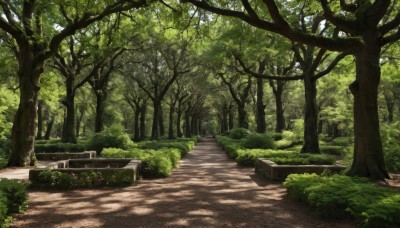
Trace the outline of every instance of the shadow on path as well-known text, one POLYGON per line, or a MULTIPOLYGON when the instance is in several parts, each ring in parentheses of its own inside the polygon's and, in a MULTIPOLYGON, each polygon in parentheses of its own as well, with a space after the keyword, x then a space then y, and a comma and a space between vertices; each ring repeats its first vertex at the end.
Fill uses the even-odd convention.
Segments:
POLYGON ((213 139, 205 138, 182 160, 179 168, 175 169, 172 175, 166 179, 145 180, 128 187, 119 189, 103 188, 105 189, 46 192, 35 191, 30 193, 29 209, 24 215, 18 215, 12 225, 14 227, 144 227, 187 226, 219 227, 223 226, 236 227, 356 227, 351 221, 327 222, 317 218, 306 208, 287 197, 286 191, 280 183, 263 180, 255 175, 252 168, 239 168, 234 161, 229 160, 213 139))

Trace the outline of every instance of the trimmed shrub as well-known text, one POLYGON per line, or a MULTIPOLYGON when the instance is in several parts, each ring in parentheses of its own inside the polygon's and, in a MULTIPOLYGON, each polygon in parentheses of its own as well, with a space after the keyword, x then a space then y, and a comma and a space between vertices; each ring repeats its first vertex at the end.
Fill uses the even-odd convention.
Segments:
POLYGON ((275 142, 271 136, 272 135, 267 134, 251 133, 244 138, 241 145, 245 148, 252 149, 260 148, 261 149, 273 149, 277 146, 275 146, 275 142))
POLYGON ((167 149, 165 148, 157 150, 143 149, 137 148, 133 148, 129 150, 125 150, 113 148, 107 148, 103 150, 102 156, 109 158, 136 158, 142 160, 142 173, 143 177, 150 178, 166 177, 169 176, 173 168, 177 166, 181 155, 178 149, 167 149))
POLYGON ((254 166, 255 161, 259 158, 269 158, 267 159, 273 158, 277 158, 281 157, 286 158, 290 156, 290 154, 294 154, 294 152, 287 151, 283 150, 275 150, 255 149, 242 149, 238 150, 238 155, 236 159, 236 161, 239 165, 246 166, 254 166))
POLYGON ((240 139, 245 138, 249 133, 250 135, 250 131, 244 128, 234 128, 236 129, 232 129, 229 133, 229 137, 233 139, 240 139))
POLYGON ((35 152, 41 153, 45 153, 64 152, 82 152, 86 150, 86 146, 81 144, 65 143, 54 143, 50 144, 36 144, 35 147, 35 152))
POLYGON ((78 173, 67 173, 56 171, 50 169, 46 169, 39 173, 39 179, 33 183, 32 187, 44 188, 47 189, 63 189, 86 188, 102 186, 126 186, 133 183, 134 180, 132 176, 127 174, 126 170, 118 170, 108 173, 103 173, 94 171, 90 171, 78 173))
POLYGON ((156 150, 164 148, 171 148, 180 150, 181 156, 185 156, 190 150, 194 148, 195 144, 194 140, 187 141, 175 140, 166 140, 164 141, 150 141, 142 142, 138 144, 138 147, 142 149, 151 149, 156 150))
POLYGON ((115 148, 128 149, 128 148, 133 146, 134 145, 128 134, 126 133, 121 129, 117 127, 110 127, 112 128, 108 128, 101 132, 97 133, 95 133, 91 139, 88 144, 88 149, 92 150, 96 150, 98 154, 99 153, 104 149, 102 148, 115 148))
POLYGON ((7 224, 10 219, 10 213, 16 213, 21 212, 27 208, 27 204, 28 196, 26 189, 26 185, 18 180, 0 179, 0 227, 7 227, 7 224))
POLYGON ((341 146, 334 146, 324 145, 320 145, 320 149, 321 153, 326 154, 340 156, 344 155, 345 151, 344 153, 344 148, 341 146))
POLYGON ((290 174, 285 181, 284 185, 288 190, 289 195, 307 204, 321 216, 327 218, 342 218, 351 216, 357 219, 362 220, 365 226, 372 227, 400 227, 400 195, 397 191, 384 187, 375 185, 371 183, 365 178, 360 178, 337 175, 329 176, 319 176, 315 174, 290 174))
POLYGON ((238 155, 238 150, 241 149, 242 149, 241 142, 242 141, 232 139, 224 136, 217 136, 216 138, 217 142, 227 154, 227 156, 231 159, 236 159, 236 158, 238 155))

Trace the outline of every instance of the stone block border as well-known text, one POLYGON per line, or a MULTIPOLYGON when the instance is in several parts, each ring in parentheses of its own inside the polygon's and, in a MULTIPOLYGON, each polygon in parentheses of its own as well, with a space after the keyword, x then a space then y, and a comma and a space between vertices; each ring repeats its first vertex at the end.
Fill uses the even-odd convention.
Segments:
POLYGON ((288 175, 293 174, 313 173, 320 174, 326 169, 328 169, 335 173, 337 173, 343 170, 348 167, 337 165, 279 165, 275 163, 270 160, 263 158, 258 158, 255 163, 255 172, 259 175, 268 179, 273 180, 285 180, 288 175))

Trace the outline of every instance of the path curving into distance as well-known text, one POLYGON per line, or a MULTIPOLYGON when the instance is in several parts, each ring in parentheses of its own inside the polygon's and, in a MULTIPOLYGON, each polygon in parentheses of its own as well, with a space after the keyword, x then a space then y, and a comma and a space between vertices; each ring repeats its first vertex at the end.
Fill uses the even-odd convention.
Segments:
POLYGON ((170 177, 163 179, 143 180, 136 184, 125 188, 117 189, 108 188, 91 190, 58 191, 44 192, 38 191, 30 192, 29 209, 25 214, 17 215, 11 227, 157 227, 174 226, 201 227, 319 227, 323 228, 332 227, 357 227, 352 221, 325 221, 314 216, 310 210, 288 197, 281 183, 263 180, 254 174, 253 168, 239 168, 234 161, 229 160, 225 154, 212 138, 203 138, 194 149, 182 160, 179 168, 175 169, 170 177))

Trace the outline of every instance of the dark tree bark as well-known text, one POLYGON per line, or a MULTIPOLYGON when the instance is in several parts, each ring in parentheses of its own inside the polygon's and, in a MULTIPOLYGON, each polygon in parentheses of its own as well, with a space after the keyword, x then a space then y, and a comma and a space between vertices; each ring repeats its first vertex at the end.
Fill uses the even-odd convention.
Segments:
POLYGON ((164 118, 164 114, 163 109, 160 101, 159 114, 159 126, 160 134, 159 134, 162 138, 165 134, 164 118))
POLYGON ((143 104, 141 105, 140 112, 140 140, 144 140, 146 137, 146 123, 147 105, 147 100, 144 100, 143 104))
POLYGON ((38 123, 36 139, 39 140, 43 139, 43 101, 39 100, 38 103, 38 108, 37 112, 38 118, 38 123))
POLYGON ((66 107, 66 116, 64 120, 64 126, 61 141, 67 143, 75 143, 77 142, 75 132, 75 101, 74 81, 74 77, 73 76, 71 77, 66 77, 66 95, 65 100, 63 103, 66 107))
POLYGON ((155 100, 153 100, 153 120, 152 125, 151 140, 158 140, 159 138, 159 134, 160 132, 159 127, 160 113, 161 101, 155 100))
POLYGON ((40 61, 34 57, 36 54, 36 47, 32 45, 26 44, 26 46, 20 48, 18 77, 20 89, 20 99, 18 109, 15 116, 13 125, 11 139, 12 137, 12 148, 8 163, 8 166, 19 166, 34 165, 34 145, 37 108, 38 95, 40 87, 39 84, 39 79, 44 67, 44 60, 40 61))
POLYGON ((228 113, 228 123, 229 121, 228 125, 228 127, 229 125, 228 130, 232 130, 234 127, 234 115, 233 106, 231 106, 233 105, 229 106, 228 113))
POLYGON ((102 132, 100 131, 104 130, 104 115, 105 101, 106 95, 101 93, 96 93, 96 105, 95 124, 95 133, 102 132))
POLYGON ((279 84, 282 84, 278 82, 277 89, 274 93, 275 98, 276 110, 276 123, 275 132, 281 133, 285 128, 285 121, 283 105, 282 97, 283 91, 282 85, 279 84))
POLYGON ((182 111, 178 111, 177 114, 176 125, 177 133, 177 137, 180 138, 183 136, 182 129, 181 130, 181 125, 182 111))
POLYGON ((185 113, 185 136, 186 138, 190 138, 192 137, 191 132, 190 115, 190 111, 186 110, 185 113))
POLYGON ((75 127, 76 131, 75 132, 75 136, 78 138, 80 135, 81 124, 85 113, 84 113, 85 111, 83 107, 80 108, 80 113, 78 118, 76 119, 76 123, 75 127))
POLYGON ((264 91, 264 81, 262 78, 258 78, 257 81, 257 91, 256 110, 256 115, 257 127, 256 131, 259 133, 265 133, 266 131, 266 127, 265 110, 266 106, 265 106, 263 101, 264 91))
POLYGON ((354 97, 354 131, 355 135, 354 150, 354 157, 350 172, 351 176, 364 176, 379 180, 389 178, 384 162, 381 137, 380 138, 379 122, 377 98, 378 98, 378 88, 380 81, 380 60, 381 48, 378 42, 376 31, 372 29, 364 35, 364 40, 367 41, 364 47, 355 55, 356 59, 356 80, 350 85, 350 89, 354 97))
POLYGON ((134 112, 134 141, 136 142, 140 141, 140 107, 136 107, 136 108, 134 112))
POLYGON ((169 116, 169 120, 168 137, 169 139, 173 139, 175 138, 174 135, 174 118, 175 108, 175 104, 171 105, 170 104, 169 116))
POLYGON ((48 123, 47 124, 46 130, 44 138, 45 140, 49 140, 50 138, 51 133, 54 123, 55 120, 54 117, 51 117, 48 123))
POLYGON ((311 75, 305 75, 304 81, 305 93, 305 106, 304 129, 304 140, 302 148, 300 153, 320 153, 318 137, 318 115, 316 99, 317 93, 316 82, 311 75))

